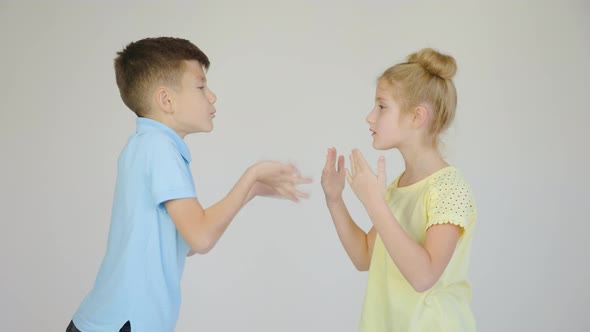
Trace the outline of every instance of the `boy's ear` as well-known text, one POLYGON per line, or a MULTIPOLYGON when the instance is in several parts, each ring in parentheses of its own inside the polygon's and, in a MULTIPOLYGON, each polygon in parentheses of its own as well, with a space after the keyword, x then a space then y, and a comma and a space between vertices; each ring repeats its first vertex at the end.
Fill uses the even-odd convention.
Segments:
POLYGON ((172 111, 172 97, 170 92, 167 88, 163 87, 159 87, 155 90, 154 94, 154 98, 158 109, 162 110, 166 113, 171 113, 172 111))
POLYGON ((427 108, 423 105, 418 105, 414 110, 413 118, 412 120, 412 124, 413 128, 419 128, 426 124, 430 114, 427 108))

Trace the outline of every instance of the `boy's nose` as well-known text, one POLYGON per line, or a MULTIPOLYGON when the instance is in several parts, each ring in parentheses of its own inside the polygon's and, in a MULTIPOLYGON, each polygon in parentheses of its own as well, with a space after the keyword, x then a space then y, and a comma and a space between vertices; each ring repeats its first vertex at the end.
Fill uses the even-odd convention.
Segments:
POLYGON ((209 95, 210 93, 209 100, 211 104, 214 104, 216 102, 217 98, 217 97, 210 89, 209 91, 209 95))

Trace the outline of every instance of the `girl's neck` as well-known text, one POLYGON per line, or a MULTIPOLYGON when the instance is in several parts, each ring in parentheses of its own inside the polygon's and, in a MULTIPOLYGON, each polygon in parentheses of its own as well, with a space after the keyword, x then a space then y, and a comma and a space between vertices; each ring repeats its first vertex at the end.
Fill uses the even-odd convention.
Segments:
POLYGON ((400 187, 410 185, 419 181, 427 177, 437 171, 449 165, 442 157, 438 149, 434 146, 417 146, 403 149, 399 149, 405 162, 405 170, 398 184, 400 187))

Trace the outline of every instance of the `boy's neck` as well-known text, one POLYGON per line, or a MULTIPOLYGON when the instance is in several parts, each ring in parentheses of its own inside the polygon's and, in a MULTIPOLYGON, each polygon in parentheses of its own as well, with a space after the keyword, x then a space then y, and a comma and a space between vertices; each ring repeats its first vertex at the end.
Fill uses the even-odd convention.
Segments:
POLYGON ((171 129, 175 132, 183 139, 187 134, 180 131, 176 128, 175 123, 172 118, 168 118, 163 116, 159 116, 155 114, 151 114, 149 115, 145 115, 144 117, 152 120, 157 121, 165 125, 171 129))

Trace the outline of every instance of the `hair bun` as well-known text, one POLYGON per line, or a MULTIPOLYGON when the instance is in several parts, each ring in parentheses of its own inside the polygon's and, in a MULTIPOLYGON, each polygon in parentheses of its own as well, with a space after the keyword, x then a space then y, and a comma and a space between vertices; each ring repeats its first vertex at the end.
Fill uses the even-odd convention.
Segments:
POLYGON ((444 79, 452 79, 456 72, 457 68, 455 60, 452 56, 443 54, 431 48, 425 48, 408 56, 407 61, 413 63, 417 63, 423 67, 427 71, 432 74, 440 77, 444 79))

